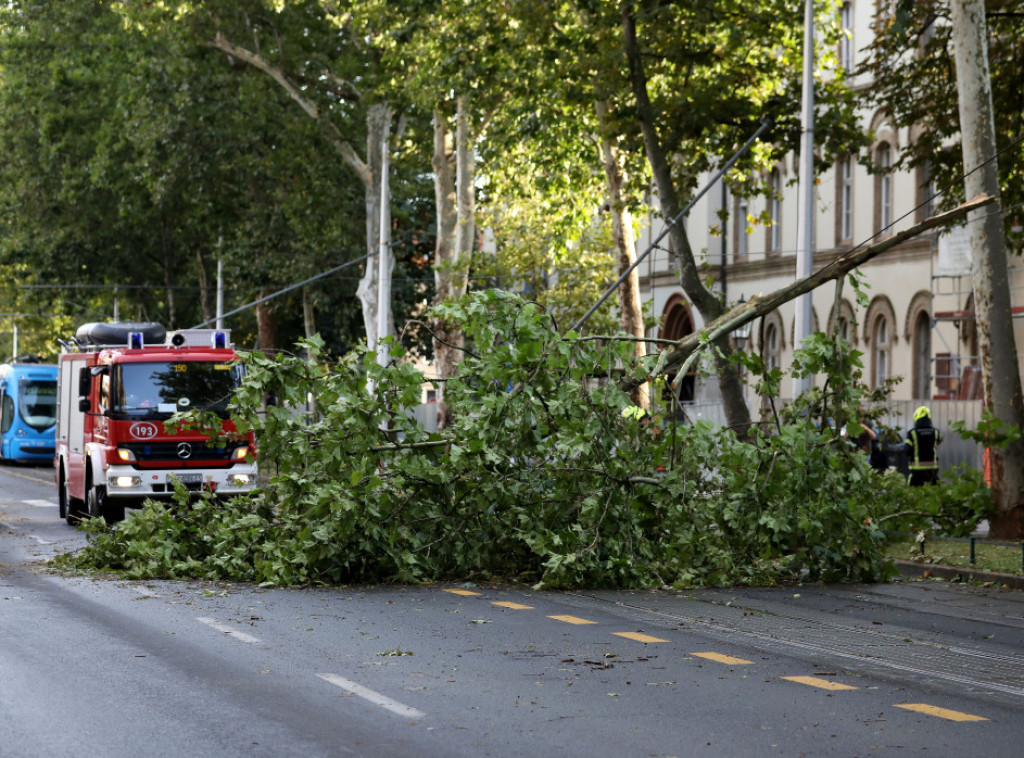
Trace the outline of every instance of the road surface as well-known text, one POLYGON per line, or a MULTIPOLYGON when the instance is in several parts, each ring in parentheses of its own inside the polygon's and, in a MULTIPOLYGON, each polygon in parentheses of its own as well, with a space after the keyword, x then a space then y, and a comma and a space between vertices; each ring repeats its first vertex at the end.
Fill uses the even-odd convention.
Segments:
POLYGON ((666 592, 533 592, 529 588, 485 584, 279 589, 200 582, 143 582, 61 576, 44 567, 46 558, 85 545, 85 536, 59 520, 50 470, 3 466, 0 470, 0 758, 160 756, 581 756, 799 756, 974 755, 1014 758, 1024 754, 1024 593, 934 582, 666 592))

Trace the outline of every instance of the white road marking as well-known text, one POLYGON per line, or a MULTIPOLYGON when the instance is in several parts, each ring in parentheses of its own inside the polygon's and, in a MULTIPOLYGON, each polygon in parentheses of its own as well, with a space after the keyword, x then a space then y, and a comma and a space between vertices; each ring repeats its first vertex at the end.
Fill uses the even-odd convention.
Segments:
POLYGON ((213 628, 242 642, 249 644, 259 644, 262 642, 257 638, 244 632, 237 630, 228 625, 218 622, 213 619, 206 617, 198 617, 196 620, 213 628))
POLYGON ((400 716, 418 719, 426 718, 424 713, 401 703, 335 674, 319 673, 317 676, 334 685, 348 692, 400 716))
POLYGON ((51 541, 47 541, 35 535, 28 535, 29 537, 34 540, 41 545, 51 545, 56 543, 51 541))
POLYGON ((34 499, 32 500, 26 500, 22 501, 24 504, 29 505, 36 507, 58 507, 58 503, 45 500, 34 499))

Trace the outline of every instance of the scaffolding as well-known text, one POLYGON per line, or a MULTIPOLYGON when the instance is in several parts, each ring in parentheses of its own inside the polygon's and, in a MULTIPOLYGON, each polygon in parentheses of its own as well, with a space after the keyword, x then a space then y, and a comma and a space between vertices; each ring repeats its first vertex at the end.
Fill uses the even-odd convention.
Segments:
MULTIPOLYGON (((956 227, 946 234, 933 237, 933 248, 931 280, 933 349, 932 354, 933 400, 982 400, 982 387, 975 313, 974 309, 969 232, 965 227, 956 227), (953 324, 954 330, 942 329, 942 324, 953 324)), ((1012 315, 1015 320, 1024 317, 1024 267, 1017 256, 1009 256, 1008 276, 1010 289, 1012 315)))

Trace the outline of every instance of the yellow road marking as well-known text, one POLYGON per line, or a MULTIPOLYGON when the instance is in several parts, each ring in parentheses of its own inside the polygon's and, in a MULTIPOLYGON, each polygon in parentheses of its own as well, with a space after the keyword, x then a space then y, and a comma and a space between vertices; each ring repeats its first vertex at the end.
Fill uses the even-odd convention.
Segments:
POLYGON ((454 594, 464 596, 478 596, 482 593, 474 592, 469 590, 459 589, 445 589, 444 591, 454 594))
POLYGON ((987 718, 953 710, 938 707, 925 704, 897 704, 895 707, 901 708, 954 721, 962 722, 969 721, 989 721, 987 718))
POLYGON ((790 677, 782 677, 783 680, 795 682, 822 689, 835 691, 844 690, 854 690, 858 689, 857 687, 843 684, 833 681, 816 677, 806 676, 794 676, 790 677))
POLYGON ((493 605, 513 609, 520 610, 529 609, 533 609, 533 606, 526 605, 508 601, 502 601, 498 602, 492 602, 493 605))
POLYGON ((722 663, 732 665, 753 665, 752 661, 712 652, 694 652, 689 655, 703 658, 722 663))
POLYGON ((573 616, 565 615, 553 615, 548 618, 565 622, 571 624, 579 625, 596 624, 597 622, 588 620, 573 616))
POLYGON ((612 633, 616 636, 619 636, 625 638, 647 643, 669 642, 667 640, 640 633, 624 632, 620 633, 612 633))

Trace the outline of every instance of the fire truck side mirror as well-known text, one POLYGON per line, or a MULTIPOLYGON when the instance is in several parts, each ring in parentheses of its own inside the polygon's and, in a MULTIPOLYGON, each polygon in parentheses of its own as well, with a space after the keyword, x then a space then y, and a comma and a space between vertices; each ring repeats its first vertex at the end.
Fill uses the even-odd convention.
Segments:
POLYGON ((83 397, 79 399, 79 411, 85 413, 89 413, 91 410, 91 400, 87 397, 83 397))
POLYGON ((78 395, 81 397, 89 397, 91 386, 91 371, 88 367, 80 369, 78 379, 78 395))

